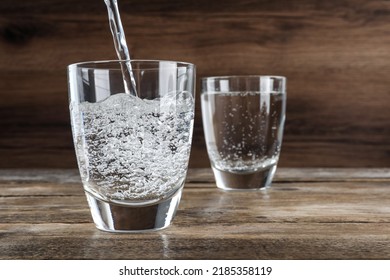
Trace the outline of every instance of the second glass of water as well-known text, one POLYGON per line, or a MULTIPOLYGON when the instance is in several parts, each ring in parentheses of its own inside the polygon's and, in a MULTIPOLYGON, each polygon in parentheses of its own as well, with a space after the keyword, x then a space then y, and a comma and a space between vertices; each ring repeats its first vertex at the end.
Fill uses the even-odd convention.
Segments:
POLYGON ((203 124, 208 154, 216 181, 218 187, 225 190, 259 190, 270 186, 276 169, 280 153, 285 119, 286 101, 286 78, 279 76, 225 76, 223 77, 207 77, 202 79, 201 98, 203 124))

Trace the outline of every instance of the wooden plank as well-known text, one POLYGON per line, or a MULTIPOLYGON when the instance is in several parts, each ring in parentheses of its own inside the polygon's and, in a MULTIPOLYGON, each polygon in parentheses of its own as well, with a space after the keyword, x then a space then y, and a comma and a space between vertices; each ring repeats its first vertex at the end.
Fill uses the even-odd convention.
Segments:
POLYGON ((118 235, 97 231, 87 224, 40 224, 31 226, 27 224, 7 225, 0 224, 1 248, 1 259, 390 259, 390 234, 389 227, 383 228, 383 224, 303 224, 299 225, 282 223, 264 227, 243 224, 233 227, 204 227, 200 225, 191 227, 191 231, 183 231, 175 225, 164 231, 153 233, 130 235, 126 234, 118 235))
MULTIPOLYGON (((322 182, 275 183, 270 190, 259 192, 224 192, 216 188, 214 184, 186 184, 178 215, 182 217, 179 223, 183 228, 200 223, 207 225, 228 224, 235 225, 237 220, 244 223, 263 224, 284 222, 289 223, 375 223, 379 222, 390 223, 390 204, 389 181, 372 183, 367 188, 368 182, 344 182, 326 183, 322 182)), ((60 222, 73 223, 74 219, 85 222, 90 221, 87 203, 80 185, 70 185, 44 184, 40 185, 32 184, 28 187, 24 186, 3 189, 1 185, 0 206, 0 219, 3 223, 26 222, 37 223, 60 222), (25 192, 21 196, 21 190, 25 192)))
MULTIPOLYGON (((190 181, 186 184, 180 211, 184 212, 187 218, 201 217, 208 219, 208 223, 217 223, 223 221, 235 220, 236 212, 246 212, 246 218, 252 217, 252 222, 279 222, 283 221, 320 222, 347 222, 375 222, 388 220, 389 210, 389 199, 388 188, 390 179, 372 180, 368 177, 364 180, 341 180, 324 182, 320 180, 290 181, 286 179, 275 182, 270 190, 262 192, 237 192, 229 193, 218 190, 213 183, 200 183, 201 179, 190 181)), ((62 180, 65 176, 55 176, 55 172, 43 180, 44 172, 40 175, 34 172, 33 180, 28 181, 29 175, 25 177, 19 175, 16 181, 14 175, 1 176, 1 184, 0 207, 3 211, 1 220, 12 221, 12 217, 18 216, 21 221, 26 221, 40 217, 40 222, 48 222, 54 215, 59 219, 70 221, 63 212, 72 212, 74 206, 76 210, 84 209, 84 214, 88 216, 87 207, 81 184, 62 180)), ((323 170, 319 173, 332 174, 323 170)), ((384 174, 378 171, 377 174, 384 174)))
POLYGON ((20 183, 21 181, 27 183, 40 182, 61 183, 59 184, 68 183, 81 183, 80 175, 77 169, 0 169, 0 183, 7 182, 15 182, 20 183))
MULTIPOLYGON (((306 181, 310 182, 321 181, 327 182, 332 181, 365 181, 388 180, 390 177, 390 168, 294 168, 278 167, 275 176, 274 182, 281 182, 288 181, 297 182, 306 181)), ((63 183, 82 183, 77 169, 30 169, 0 169, 0 184, 13 184, 23 182, 31 183, 34 182, 63 183)), ((190 168, 187 173, 186 181, 189 183, 210 183, 215 182, 211 168, 190 168)))
MULTIPOLYGON (((133 58, 152 58, 188 61, 196 63, 198 76, 238 74, 278 74, 288 77, 288 102, 285 134, 280 165, 290 167, 314 167, 318 166, 337 167, 389 167, 390 111, 387 106, 390 102, 388 73, 390 69, 388 46, 390 42, 390 6, 388 1, 372 0, 327 1, 323 3, 307 0, 294 3, 288 0, 266 1, 173 1, 162 0, 138 1, 121 2, 122 17, 133 58)), ((0 5, 0 66, 2 101, 0 107, 0 156, 9 159, 0 161, 0 167, 35 167, 72 168, 76 167, 71 137, 67 101, 66 66, 72 62, 115 58, 104 2, 86 0, 81 4, 73 0, 65 1, 27 0, 19 3, 9 0, 3 0, 0 5)), ((199 99, 200 85, 198 81, 195 127, 191 167, 209 167, 203 136, 199 99)))
MULTIPOLYGON (((390 177, 390 168, 292 168, 278 167, 273 182, 302 182, 309 181, 307 182, 316 181, 331 182, 338 181, 363 181, 384 180, 388 180, 390 177)), ((211 168, 190 168, 186 177, 188 182, 215 182, 215 181, 211 168)))

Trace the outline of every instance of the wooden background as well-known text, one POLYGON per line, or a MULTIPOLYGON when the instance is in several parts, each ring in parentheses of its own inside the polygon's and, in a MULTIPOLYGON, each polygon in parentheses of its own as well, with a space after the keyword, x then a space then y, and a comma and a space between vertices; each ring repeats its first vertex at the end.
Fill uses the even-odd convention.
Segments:
MULTIPOLYGON (((280 166, 295 167, 390 167, 390 0, 271 0, 252 1, 248 0, 118 0, 132 58, 143 59, 168 59, 196 63, 198 77, 211 75, 248 74, 269 74, 282 75, 288 78, 287 118, 280 166)), ((103 0, 0 0, 0 168, 76 167, 70 129, 67 94, 66 66, 75 62, 93 60, 116 59, 103 0)), ((198 92, 191 167, 209 167, 203 136, 198 92)))

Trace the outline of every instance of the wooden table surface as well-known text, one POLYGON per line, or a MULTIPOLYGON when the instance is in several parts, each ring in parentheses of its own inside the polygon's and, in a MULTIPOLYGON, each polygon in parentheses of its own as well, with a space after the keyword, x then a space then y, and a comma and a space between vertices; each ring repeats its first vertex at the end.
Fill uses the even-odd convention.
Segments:
POLYGON ((133 234, 116 234, 99 231, 94 227, 78 174, 76 170, 0 170, 0 259, 390 259, 390 169, 330 169, 316 168, 294 169, 279 168, 271 189, 260 192, 225 192, 217 190, 210 169, 191 169, 189 173, 177 215, 172 225, 163 231, 133 234))

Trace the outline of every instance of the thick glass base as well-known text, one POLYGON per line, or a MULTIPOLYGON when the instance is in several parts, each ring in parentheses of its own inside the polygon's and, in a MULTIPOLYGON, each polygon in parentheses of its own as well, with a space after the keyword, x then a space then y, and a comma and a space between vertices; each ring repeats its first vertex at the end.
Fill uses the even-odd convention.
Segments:
POLYGON ((236 173, 220 170, 213 167, 212 168, 216 181, 217 187, 224 190, 259 190, 264 189, 270 186, 276 170, 276 165, 273 165, 266 168, 252 172, 245 172, 236 173))
POLYGON ((104 231, 115 232, 136 232, 151 231, 163 229, 170 225, 171 222, 175 216, 180 200, 182 192, 182 187, 175 194, 168 199, 159 202, 155 204, 143 206, 138 206, 112 203, 98 199, 87 192, 85 192, 90 207, 93 220, 97 228, 104 231))

